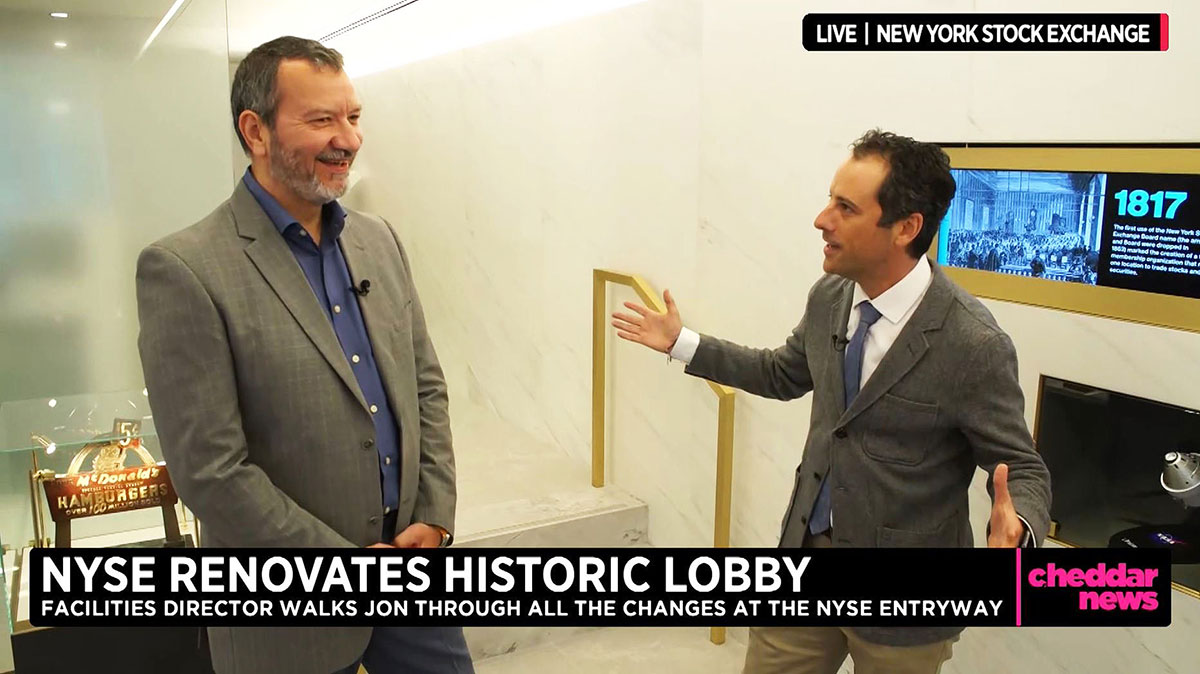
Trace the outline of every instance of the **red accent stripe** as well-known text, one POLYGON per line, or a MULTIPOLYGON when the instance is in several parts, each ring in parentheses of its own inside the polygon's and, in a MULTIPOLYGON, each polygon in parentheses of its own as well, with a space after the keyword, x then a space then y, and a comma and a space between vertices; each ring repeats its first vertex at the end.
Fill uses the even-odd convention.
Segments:
POLYGON ((1165 13, 1160 13, 1160 51, 1167 51, 1169 46, 1168 15, 1165 13))
POLYGON ((1021 548, 1016 548, 1016 626, 1021 626, 1021 593, 1022 585, 1021 562, 1021 548))

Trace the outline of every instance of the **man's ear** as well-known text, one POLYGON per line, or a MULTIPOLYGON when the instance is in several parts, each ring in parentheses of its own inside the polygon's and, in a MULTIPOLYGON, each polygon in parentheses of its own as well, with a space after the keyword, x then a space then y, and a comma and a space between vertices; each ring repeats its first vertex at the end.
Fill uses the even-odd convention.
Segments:
POLYGON ((896 222, 892 229, 895 243, 904 248, 919 235, 922 230, 924 219, 921 213, 914 212, 908 216, 896 222))
POLYGON ((265 157, 270 139, 270 131, 259 115, 251 110, 245 110, 238 116, 238 127, 252 157, 265 157))

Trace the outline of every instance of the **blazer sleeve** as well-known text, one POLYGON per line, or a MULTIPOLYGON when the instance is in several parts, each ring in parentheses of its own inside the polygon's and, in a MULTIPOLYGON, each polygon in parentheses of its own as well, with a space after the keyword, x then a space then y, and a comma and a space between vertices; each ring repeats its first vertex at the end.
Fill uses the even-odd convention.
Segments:
POLYGON ((801 397, 812 390, 813 382, 805 346, 806 314, 782 346, 774 349, 755 349, 702 334, 695 354, 685 370, 689 374, 743 390, 754 395, 780 400, 789 400, 801 397))
POLYGON ((231 546, 294 547, 357 547, 273 485, 263 469, 248 460, 247 443, 242 425, 233 360, 223 320, 206 289, 186 263, 174 252, 158 245, 150 245, 138 257, 136 281, 140 328, 139 351, 154 422, 176 491, 203 523, 220 526, 224 543, 231 546))
MULTIPOLYGON (((1024 397, 1019 384, 1016 351, 1011 339, 1002 332, 995 332, 977 347, 962 372, 962 381, 955 403, 960 411, 959 426, 970 444, 976 463, 990 474, 1000 462, 1009 466, 1008 487, 1016 510, 1029 526, 1038 546, 1042 543, 1049 530, 1051 493, 1049 472, 1043 459, 1036 451, 1024 417, 1024 397)), ((990 496, 994 496, 990 479, 987 488, 990 496)))
POLYGON ((386 223, 400 253, 404 276, 412 296, 412 333, 420 424, 420 455, 418 488, 412 521, 441 526, 453 536, 456 510, 456 472, 449 415, 448 393, 445 378, 427 329, 422 306, 413 279, 407 254, 394 229, 386 223))

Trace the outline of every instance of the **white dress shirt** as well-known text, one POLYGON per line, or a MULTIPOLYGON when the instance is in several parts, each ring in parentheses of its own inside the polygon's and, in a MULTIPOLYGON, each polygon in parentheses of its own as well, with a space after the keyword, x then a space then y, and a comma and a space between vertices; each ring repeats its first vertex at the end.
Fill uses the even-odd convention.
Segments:
MULTIPOLYGON (((864 347, 860 387, 862 389, 915 311, 924 297, 932 281, 932 272, 928 259, 922 255, 912 270, 898 282, 870 301, 882 317, 871 326, 867 333, 864 347)), ((690 363, 699 345, 700 335, 694 331, 684 326, 669 354, 672 359, 690 363)), ((856 283, 853 290, 852 305, 846 328, 847 339, 854 334, 861 317, 861 304, 869 299, 863 288, 856 283)), ((1032 531, 1027 521, 1018 514, 1027 533, 1032 531)), ((1036 544, 1032 536, 1026 535, 1031 546, 1036 544)))

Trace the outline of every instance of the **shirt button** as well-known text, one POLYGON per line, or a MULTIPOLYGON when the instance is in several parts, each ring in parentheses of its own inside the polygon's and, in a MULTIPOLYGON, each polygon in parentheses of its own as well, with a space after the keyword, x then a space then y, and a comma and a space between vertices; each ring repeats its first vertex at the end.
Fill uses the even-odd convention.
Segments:
POLYGON ((386 457, 385 458, 385 465, 390 465, 391 461, 391 460, 390 456, 386 457))
POLYGON ((351 360, 354 363, 358 363, 360 362, 360 358, 357 354, 353 354, 351 360))
POLYGON ((301 230, 299 234, 303 237, 307 237, 308 235, 306 231, 302 229, 301 230))
POLYGON ((391 512, 391 510, 390 506, 385 506, 384 511, 385 516, 391 512))
POLYGON ((369 409, 372 414, 377 413, 378 409, 376 405, 371 405, 369 409))
POLYGON ((333 308, 334 313, 340 313, 341 309, 340 305, 334 305, 333 308))

